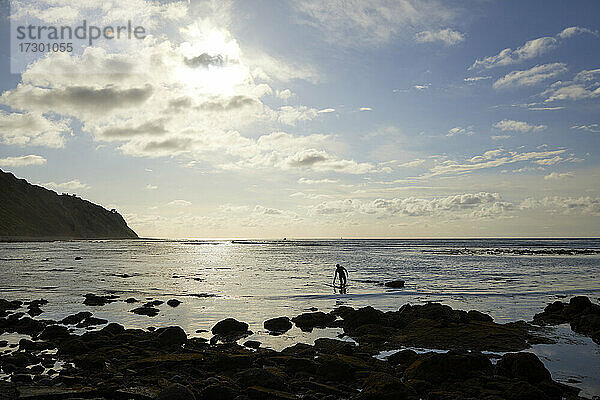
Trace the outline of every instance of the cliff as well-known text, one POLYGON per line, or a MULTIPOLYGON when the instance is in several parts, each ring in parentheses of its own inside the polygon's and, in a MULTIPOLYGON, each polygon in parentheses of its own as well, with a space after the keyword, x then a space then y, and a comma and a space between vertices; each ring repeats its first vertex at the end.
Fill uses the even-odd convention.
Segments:
POLYGON ((0 240, 43 240, 66 239, 114 239, 137 238, 137 234, 127 226, 126 222, 121 215, 114 210, 110 211, 100 206, 72 195, 64 194, 59 195, 55 192, 36 185, 32 185, 25 180, 16 178, 13 174, 0 170, 0 240))

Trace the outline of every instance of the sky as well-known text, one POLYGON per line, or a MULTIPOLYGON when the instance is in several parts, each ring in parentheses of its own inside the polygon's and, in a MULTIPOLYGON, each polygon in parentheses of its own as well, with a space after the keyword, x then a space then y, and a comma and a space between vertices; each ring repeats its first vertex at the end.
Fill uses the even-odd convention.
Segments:
POLYGON ((2 3, 0 34, 0 169, 58 192, 72 193, 108 208, 116 208, 140 236, 170 238, 443 237, 600 237, 600 31, 600 2, 592 1, 354 1, 211 1, 21 0, 2 3), (18 27, 76 27, 85 22, 111 34, 119 26, 143 27, 140 38, 57 39, 18 36, 18 27), (22 43, 72 43, 72 51, 22 52, 22 43))

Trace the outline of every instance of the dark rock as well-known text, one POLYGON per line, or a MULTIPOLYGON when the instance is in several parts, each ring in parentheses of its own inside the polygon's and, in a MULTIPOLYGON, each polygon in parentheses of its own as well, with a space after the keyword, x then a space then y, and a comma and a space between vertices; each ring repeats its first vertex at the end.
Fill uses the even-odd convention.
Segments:
POLYGON ((161 346, 166 347, 177 347, 181 346, 185 344, 187 340, 187 336, 185 332, 181 327, 177 326, 169 326, 171 327, 161 328, 157 330, 156 329, 157 339, 161 346))
POLYGON ((49 325, 42 331, 38 338, 42 340, 52 340, 68 338, 70 335, 69 331, 66 327, 58 325, 49 325))
POLYGON ((251 368, 237 374, 236 379, 239 385, 243 387, 258 386, 281 390, 286 390, 287 386, 282 378, 263 368, 251 368))
POLYGON ((493 322, 493 318, 492 317, 488 315, 475 310, 469 310, 467 314, 470 321, 472 321, 493 322))
POLYGON ((83 304, 90 306, 103 306, 109 303, 116 301, 119 297, 114 295, 101 296, 94 294, 90 293, 85 295, 85 299, 83 304))
POLYGON ((235 400, 239 396, 239 392, 240 391, 229 385, 220 382, 218 383, 213 383, 209 385, 200 391, 200 398, 204 400, 235 400))
POLYGON ((31 375, 25 374, 13 374, 11 378, 11 381, 15 383, 30 383, 32 382, 32 378, 31 375))
POLYGON ((334 339, 324 338, 320 338, 315 340, 314 346, 317 351, 326 354, 344 354, 348 355, 352 354, 355 350, 355 345, 349 342, 334 339))
POLYGON ((293 325, 288 317, 279 317, 273 318, 268 320, 264 322, 264 328, 268 330, 272 334, 281 334, 286 332, 291 329, 293 325))
POLYGON ((101 325, 108 323, 108 320, 94 317, 87 317, 87 318, 76 325, 76 327, 80 328, 84 328, 92 326, 101 325))
POLYGON ((43 313, 43 309, 42 311, 39 307, 35 307, 35 306, 33 307, 29 307, 27 314, 28 314, 33 317, 37 316, 43 313))
POLYGON ((244 341, 244 346, 250 348, 257 349, 260 347, 261 343, 261 342, 253 340, 249 340, 245 342, 244 341))
POLYGON ((582 296, 577 296, 570 299, 568 304, 557 301, 548 305, 543 312, 535 315, 532 321, 539 325, 554 325, 569 322, 572 330, 590 337, 597 342, 600 337, 600 305, 592 303, 589 298, 582 296))
POLYGON ((58 355, 68 355, 75 356, 85 354, 89 350, 86 344, 79 338, 72 339, 66 340, 60 343, 58 351, 58 355))
POLYGON ((75 260, 82 260, 82 257, 78 256, 77 257, 76 255, 75 260))
POLYGON ((344 317, 344 321, 343 326, 350 331, 360 326, 367 325, 387 325, 388 322, 385 313, 370 306, 369 306, 354 310, 346 310, 344 317))
POLYGON ((142 306, 144 307, 139 307, 132 310, 130 311, 133 313, 140 315, 144 315, 152 317, 158 315, 159 311, 159 310, 153 307, 142 306))
POLYGON ((412 389, 407 386, 399 379, 391 375, 384 373, 373 373, 364 381, 362 391, 357 397, 357 399, 364 400, 370 399, 375 400, 399 400, 411 398, 416 394, 412 389))
POLYGON ((152 300, 154 301, 150 301, 144 304, 143 307, 155 307, 160 305, 164 303, 164 301, 158 300, 152 300))
POLYGON ((124 302, 129 303, 129 304, 138 302, 138 300, 132 297, 125 299, 124 302))
POLYGON ((60 323, 66 325, 73 325, 77 324, 81 322, 85 319, 92 316, 92 314, 93 313, 84 311, 85 312, 80 312, 66 317, 61 320, 60 323))
POLYGON ((196 398, 192 391, 187 387, 177 383, 175 383, 166 388, 160 392, 156 398, 156 400, 196 400, 196 398))
POLYGON ((405 281, 401 280, 397 280, 393 281, 387 282, 385 284, 386 287, 393 288, 404 288, 405 281))
POLYGON ((105 334, 112 335, 110 336, 122 333, 126 330, 125 329, 122 325, 115 323, 111 323, 101 329, 101 332, 105 334))
POLYGON ((180 301, 176 299, 171 299, 167 301, 167 305, 171 306, 172 307, 176 307, 181 304, 181 301, 180 301))
POLYGON ((415 361, 408 367, 404 373, 405 380, 415 379, 435 383, 440 383, 449 380, 463 380, 474 375, 490 373, 493 369, 490 360, 480 353, 435 353, 431 353, 415 361))
POLYGON ((297 316, 291 319, 294 324, 303 331, 311 331, 315 328, 326 328, 330 324, 335 321, 336 317, 331 314, 327 314, 320 311, 309 313, 304 313, 297 316))
POLYGON ((248 333, 248 324, 243 322, 238 321, 232 318, 228 318, 218 322, 211 330, 214 335, 225 336, 223 337, 232 336, 236 336, 242 334, 248 333))
POLYGON ((543 381, 549 381, 551 378, 550 372, 546 369, 544 365, 535 354, 527 352, 521 352, 517 353, 507 353, 497 362, 496 369, 498 374, 511 378, 515 378, 526 381, 532 384, 536 384, 543 381))
POLYGON ((291 393, 286 392, 278 390, 267 388, 260 386, 252 386, 247 389, 248 397, 251 399, 256 399, 263 400, 267 399, 272 400, 297 400, 297 397, 291 393))
POLYGON ((403 350, 390 355, 387 359, 388 362, 393 365, 399 365, 408 366, 412 364, 418 358, 418 354, 412 350, 403 350))

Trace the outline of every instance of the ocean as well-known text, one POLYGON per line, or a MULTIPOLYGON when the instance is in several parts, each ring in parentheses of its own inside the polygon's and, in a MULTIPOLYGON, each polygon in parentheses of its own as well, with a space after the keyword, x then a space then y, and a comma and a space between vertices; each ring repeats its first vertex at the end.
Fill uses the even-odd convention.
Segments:
MULTIPOLYGON (((291 317, 315 308, 326 312, 340 305, 359 307, 369 305, 382 310, 396 310, 405 303, 418 304, 435 301, 466 310, 475 309, 491 315, 498 322, 529 320, 549 303, 583 294, 597 303, 600 296, 600 239, 481 239, 341 240, 108 240, 0 243, 0 298, 30 300, 43 298, 49 301, 38 318, 60 319, 75 312, 89 310, 96 316, 131 327, 141 328, 179 325, 193 336, 210 337, 209 330, 219 320, 229 316, 248 323, 254 334, 251 338, 277 350, 299 342, 311 343, 317 337, 336 337, 342 330, 330 328, 306 333, 296 328, 279 337, 269 336, 261 324, 267 319, 284 315, 291 317), (178 298, 183 303, 175 309, 163 303, 156 317, 139 316, 129 311, 140 305, 122 302, 131 296, 139 300, 178 298), (346 293, 340 293, 331 285, 336 262, 349 270, 349 284, 346 293), (90 307, 82 304, 86 293, 119 295, 119 301, 100 307, 90 307), (400 279, 406 281, 403 289, 387 289, 382 283, 400 279)), ((535 345, 531 350, 541 358, 556 380, 580 387, 584 396, 600 395, 600 346, 564 326, 548 328, 547 333, 559 342, 552 345, 535 345)))

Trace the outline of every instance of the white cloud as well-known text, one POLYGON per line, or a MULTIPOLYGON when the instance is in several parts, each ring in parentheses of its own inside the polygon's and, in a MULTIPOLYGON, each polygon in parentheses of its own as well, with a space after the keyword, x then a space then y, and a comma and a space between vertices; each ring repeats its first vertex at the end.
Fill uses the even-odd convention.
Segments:
POLYGON ((559 156, 555 156, 553 157, 544 159, 536 160, 535 163, 539 165, 546 166, 550 166, 558 163, 564 160, 563 159, 563 158, 559 156))
POLYGON ((583 33, 591 33, 597 36, 598 34, 586 28, 578 27, 571 27, 565 29, 553 37, 542 37, 528 41, 521 46, 515 49, 507 48, 501 51, 496 55, 482 58, 476 60, 470 69, 481 68, 492 68, 498 66, 504 66, 514 64, 541 56, 558 47, 560 41, 583 33))
POLYGON ((543 177, 546 180, 559 180, 565 178, 573 178, 575 173, 571 172, 559 173, 560 172, 553 172, 543 177))
POLYGON ((67 182, 61 183, 50 182, 39 184, 42 186, 58 191, 71 191, 85 190, 90 188, 90 185, 83 183, 76 179, 67 182))
POLYGON ((295 198, 302 198, 312 200, 316 200, 323 199, 331 197, 330 195, 322 194, 308 193, 300 192, 296 192, 292 194, 291 193, 290 197, 295 198))
POLYGON ((277 97, 283 100, 287 100, 295 96, 295 94, 289 89, 286 89, 282 90, 277 90, 276 93, 276 97, 277 97))
POLYGON ((360 106, 359 111, 371 111, 374 110, 370 107, 361 107, 360 106))
POLYGON ((486 169, 499 167, 504 165, 522 162, 533 161, 550 158, 563 154, 565 150, 536 151, 519 153, 512 151, 508 152, 502 149, 497 149, 485 152, 481 155, 475 156, 466 162, 461 162, 453 160, 445 160, 432 167, 428 173, 420 177, 423 178, 428 178, 441 175, 453 175, 471 173, 475 171, 486 169))
POLYGON ((456 127, 452 128, 447 132, 446 136, 448 137, 452 137, 458 135, 465 135, 470 136, 474 134, 472 125, 468 127, 456 127))
POLYGON ((188 201, 179 199, 178 200, 174 200, 168 203, 167 202, 167 206, 178 207, 186 207, 191 205, 192 203, 188 201))
POLYGON ((431 88, 431 83, 428 83, 424 84, 418 84, 413 86, 414 89, 420 90, 424 90, 429 88, 430 86, 431 88))
POLYGON ((426 162, 425 161, 424 159, 417 159, 415 160, 399 164, 398 163, 398 167, 402 167, 409 168, 417 167, 422 165, 426 162))
POLYGON ((490 137, 492 138, 490 139, 495 140, 503 140, 508 139, 512 137, 511 135, 494 135, 490 137))
POLYGON ((490 79, 493 77, 488 75, 489 76, 479 76, 463 78, 466 83, 472 83, 484 80, 490 79))
POLYGON ((335 112, 335 109, 333 108, 324 108, 326 109, 322 109, 317 112, 319 113, 331 113, 335 112))
POLYGON ((543 130, 548 127, 544 125, 533 125, 523 121, 507 120, 506 119, 495 123, 493 126, 498 129, 502 131, 525 132, 529 132, 531 131, 535 132, 543 130))
POLYGON ((150 184, 148 184, 147 186, 146 184, 146 189, 149 190, 154 190, 158 189, 158 186, 150 184))
POLYGON ((445 45, 450 46, 457 44, 461 42, 465 39, 465 35, 463 33, 446 28, 447 29, 443 29, 435 31, 424 31, 420 32, 415 35, 415 40, 420 43, 429 42, 435 42, 440 41, 444 43, 445 45))
POLYGON ((45 147, 59 148, 63 147, 65 142, 64 135, 73 133, 68 119, 50 120, 40 113, 33 112, 21 113, 6 113, 0 109, 0 136, 5 144, 12 145, 47 146, 45 147))
POLYGON ((381 44, 389 41, 408 31, 412 31, 416 28, 438 28, 455 18, 455 13, 442 2, 434 0, 332 0, 328 1, 312 0, 300 0, 293 2, 294 7, 301 13, 304 23, 315 27, 323 32, 322 37, 327 41, 344 46, 361 47, 381 44))
POLYGON ((324 184, 337 183, 340 181, 328 179, 322 179, 316 180, 305 178, 299 178, 298 181, 299 184, 315 185, 316 184, 324 184))
POLYGON ((521 202, 520 207, 522 209, 540 209, 549 212, 557 213, 557 212, 569 215, 578 214, 600 216, 600 198, 596 198, 587 196, 583 196, 578 198, 572 197, 549 196, 541 199, 528 198, 521 202))
POLYGON ((36 155, 28 155, 24 156, 0 158, 0 167, 20 167, 32 165, 41 165, 46 164, 47 160, 44 157, 36 155))
POLYGON ((527 70, 512 71, 503 77, 494 82, 493 87, 497 89, 502 88, 526 86, 533 86, 538 84, 545 80, 556 77, 558 75, 567 71, 566 64, 562 63, 554 63, 550 64, 537 65, 527 70))
POLYGON ((575 26, 574 27, 570 27, 566 28, 557 35, 558 37, 563 38, 567 38, 580 34, 586 33, 591 34, 598 37, 598 33, 599 32, 590 30, 591 29, 575 26))
POLYGON ((596 133, 600 132, 600 124, 596 123, 591 123, 593 124, 581 125, 575 125, 571 127, 571 129, 582 130, 596 133))
POLYGON ((584 70, 576 74, 572 81, 558 81, 551 85, 549 89, 540 94, 541 96, 546 97, 545 102, 549 102, 565 100, 569 100, 573 101, 596 98, 600 96, 600 69, 593 70, 584 70))

